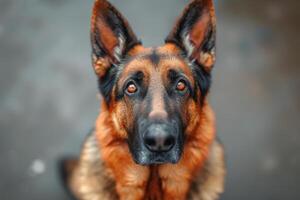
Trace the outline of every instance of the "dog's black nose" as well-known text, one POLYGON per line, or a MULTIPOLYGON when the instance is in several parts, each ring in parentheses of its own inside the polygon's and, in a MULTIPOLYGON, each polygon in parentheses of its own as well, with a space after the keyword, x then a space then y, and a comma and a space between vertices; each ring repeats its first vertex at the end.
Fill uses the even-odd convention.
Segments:
POLYGON ((150 126, 149 126, 146 132, 145 131, 144 140, 145 145, 150 151, 157 152, 163 152, 168 151, 174 146, 175 142, 175 137, 171 135, 166 126, 161 124, 154 124, 150 126))

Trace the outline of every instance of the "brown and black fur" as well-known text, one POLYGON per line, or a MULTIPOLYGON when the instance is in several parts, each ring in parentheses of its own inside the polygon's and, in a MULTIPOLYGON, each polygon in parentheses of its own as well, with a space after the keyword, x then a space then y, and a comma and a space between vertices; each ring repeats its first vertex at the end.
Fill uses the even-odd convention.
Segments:
POLYGON ((96 121, 94 130, 86 140, 83 146, 80 158, 67 163, 68 176, 67 181, 72 192, 77 199, 84 200, 111 200, 115 199, 132 200, 216 200, 223 191, 225 171, 223 156, 223 148, 216 139, 214 114, 208 103, 207 98, 211 82, 211 70, 215 61, 215 15, 212 0, 193 0, 186 8, 173 29, 166 39, 164 46, 153 48, 145 48, 134 34, 128 23, 114 7, 105 0, 96 0, 93 10, 91 32, 93 66, 99 81, 99 88, 103 98, 101 105, 101 111, 96 121), (153 129, 157 132, 164 131, 171 135, 171 147, 164 151, 160 151, 162 147, 169 146, 163 142, 158 149, 152 150, 155 146, 144 139, 153 129), (135 87, 133 92, 127 88, 131 86, 135 87), (179 82, 183 88, 177 87, 179 82))

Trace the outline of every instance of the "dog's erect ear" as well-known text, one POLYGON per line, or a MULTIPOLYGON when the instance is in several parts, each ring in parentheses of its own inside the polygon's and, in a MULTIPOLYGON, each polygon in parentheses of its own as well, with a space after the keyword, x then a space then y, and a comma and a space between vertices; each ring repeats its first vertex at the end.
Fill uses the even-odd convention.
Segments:
POLYGON ((128 51, 136 45, 140 43, 133 32, 127 21, 119 12, 115 7, 105 0, 96 0, 93 10, 91 24, 91 38, 93 58, 93 63, 96 73, 100 78, 106 75, 106 74, 110 68, 118 64, 128 51))
POLYGON ((119 65, 121 61, 131 49, 137 45, 141 44, 133 32, 126 19, 120 14, 118 10, 105 0, 96 0, 94 5, 91 22, 91 36, 92 52, 93 66, 95 71, 98 76, 99 82, 99 88, 107 103, 110 99, 112 90, 115 80, 119 65))
POLYGON ((186 55, 192 62, 196 62, 202 66, 205 71, 209 72, 214 64, 215 60, 215 39, 216 35, 215 22, 215 15, 213 3, 213 0, 193 0, 185 9, 182 15, 177 22, 174 28, 171 32, 166 39, 166 43, 174 43, 182 49, 186 55))

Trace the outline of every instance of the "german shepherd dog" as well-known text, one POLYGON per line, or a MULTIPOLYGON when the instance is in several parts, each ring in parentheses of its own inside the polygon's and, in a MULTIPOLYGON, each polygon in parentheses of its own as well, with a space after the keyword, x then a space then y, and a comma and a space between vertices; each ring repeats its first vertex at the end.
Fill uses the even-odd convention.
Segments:
POLYGON ((211 82, 211 71, 215 61, 215 50, 216 24, 213 0, 193 0, 185 9, 172 30, 165 40, 165 44, 155 48, 145 48, 137 38, 126 20, 115 7, 105 0, 96 0, 94 5, 91 22, 92 61, 95 72, 99 81, 99 89, 103 99, 101 103, 101 111, 96 121, 94 129, 85 142, 79 159, 66 162, 67 183, 76 199, 85 200, 212 200, 218 199, 223 190, 225 171, 222 146, 215 138, 215 123, 214 114, 208 103, 207 98, 211 82))

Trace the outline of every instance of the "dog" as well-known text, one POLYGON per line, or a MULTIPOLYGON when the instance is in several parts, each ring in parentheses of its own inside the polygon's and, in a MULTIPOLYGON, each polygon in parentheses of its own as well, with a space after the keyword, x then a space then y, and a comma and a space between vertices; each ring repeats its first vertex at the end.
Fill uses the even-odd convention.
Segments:
POLYGON ((93 8, 91 24, 92 64, 98 79, 100 93, 103 98, 101 102, 101 111, 96 121, 94 130, 90 133, 83 145, 79 159, 66 161, 65 166, 68 186, 76 199, 83 200, 217 200, 224 189, 225 167, 223 145, 216 139, 215 118, 207 99, 211 83, 211 71, 215 62, 216 21, 213 0, 194 0, 189 3, 178 20, 162 46, 154 48, 145 48, 137 38, 127 21, 114 6, 106 0, 96 0, 93 8))

